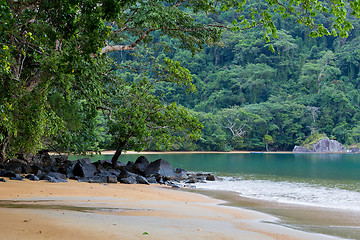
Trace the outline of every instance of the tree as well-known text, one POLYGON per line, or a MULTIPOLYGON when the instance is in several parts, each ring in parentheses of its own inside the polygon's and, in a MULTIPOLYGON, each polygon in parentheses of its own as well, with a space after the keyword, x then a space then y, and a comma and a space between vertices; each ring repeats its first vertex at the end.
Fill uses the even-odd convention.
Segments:
POLYGON ((266 134, 263 139, 264 142, 266 146, 266 151, 269 151, 269 147, 268 147, 269 145, 274 143, 274 141, 272 137, 273 136, 271 136, 267 134, 266 134))
POLYGON ((170 149, 172 144, 176 141, 180 141, 185 138, 198 139, 202 126, 202 124, 185 109, 174 102, 170 104, 165 103, 157 96, 152 93, 156 84, 163 82, 171 82, 180 85, 187 85, 193 90, 189 71, 185 68, 180 67, 178 62, 167 59, 163 59, 163 65, 155 65, 159 68, 154 70, 156 73, 156 78, 151 79, 144 76, 137 81, 129 82, 125 82, 121 79, 115 78, 115 83, 108 88, 110 98, 105 102, 107 107, 98 107, 106 112, 109 120, 109 128, 113 138, 117 150, 112 159, 112 163, 115 165, 123 150, 133 150, 140 151, 149 146, 150 143, 155 143, 156 147, 160 149, 170 149))

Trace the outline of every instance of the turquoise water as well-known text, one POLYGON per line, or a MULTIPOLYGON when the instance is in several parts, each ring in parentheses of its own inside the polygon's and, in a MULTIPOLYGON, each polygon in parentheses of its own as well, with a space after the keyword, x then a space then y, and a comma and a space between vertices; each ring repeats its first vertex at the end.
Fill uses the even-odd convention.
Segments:
MULTIPOLYGON (((221 175, 234 176, 246 174, 267 175, 271 175, 281 177, 293 177, 315 179, 342 180, 360 180, 360 155, 354 154, 239 154, 233 153, 221 154, 214 153, 212 154, 156 154, 144 155, 151 161, 162 158, 171 163, 176 168, 183 168, 189 171, 204 171, 213 172, 221 175)), ((135 161, 138 155, 122 155, 119 160, 126 163, 128 161, 135 161)), ((96 155, 93 159, 111 159, 111 155, 96 155)))

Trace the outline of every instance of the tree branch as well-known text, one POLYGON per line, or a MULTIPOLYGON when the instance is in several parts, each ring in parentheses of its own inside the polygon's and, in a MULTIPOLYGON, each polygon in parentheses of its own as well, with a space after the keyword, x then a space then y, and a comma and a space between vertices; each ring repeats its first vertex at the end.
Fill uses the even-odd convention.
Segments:
POLYGON ((149 29, 145 31, 135 42, 130 45, 119 45, 107 46, 103 48, 102 47, 101 54, 111 51, 121 51, 130 50, 134 50, 137 45, 147 36, 153 31, 158 30, 156 29, 149 29))

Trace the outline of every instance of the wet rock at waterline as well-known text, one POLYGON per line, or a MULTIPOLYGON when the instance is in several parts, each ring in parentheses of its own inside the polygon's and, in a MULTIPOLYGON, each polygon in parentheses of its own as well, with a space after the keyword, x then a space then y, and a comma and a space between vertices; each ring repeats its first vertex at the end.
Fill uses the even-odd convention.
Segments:
POLYGON ((215 175, 200 172, 196 173, 189 172, 184 169, 179 168, 175 170, 171 164, 163 159, 159 159, 149 163, 147 158, 143 156, 139 157, 135 162, 129 162, 126 164, 119 162, 113 165, 110 160, 104 160, 93 162, 89 158, 85 158, 74 161, 70 161, 66 158, 49 156, 47 152, 42 152, 46 156, 36 155, 37 160, 28 165, 23 162, 17 162, 0 166, 0 177, 7 177, 13 180, 22 180, 25 178, 34 181, 44 180, 55 183, 62 182, 66 182, 69 178, 81 182, 110 184, 111 183, 115 184, 119 182, 129 184, 164 184, 176 188, 189 187, 188 184, 209 181, 219 180, 215 175), (42 158, 45 162, 40 162, 42 158), (45 165, 49 163, 52 165, 45 165))

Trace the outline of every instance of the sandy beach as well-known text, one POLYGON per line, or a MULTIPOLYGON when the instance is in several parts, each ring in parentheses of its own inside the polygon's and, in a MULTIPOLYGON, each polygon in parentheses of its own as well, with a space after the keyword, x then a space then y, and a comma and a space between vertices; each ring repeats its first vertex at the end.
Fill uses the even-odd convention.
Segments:
POLYGON ((222 201, 213 199, 200 194, 171 189, 167 187, 156 185, 94 184, 71 181, 67 183, 56 183, 24 181, 8 181, 0 184, 0 225, 1 239, 55 239, 130 239, 204 239, 279 240, 306 240, 315 239, 319 240, 336 239, 328 236, 304 232, 283 227, 276 224, 277 219, 269 215, 234 207, 219 205, 222 201))

